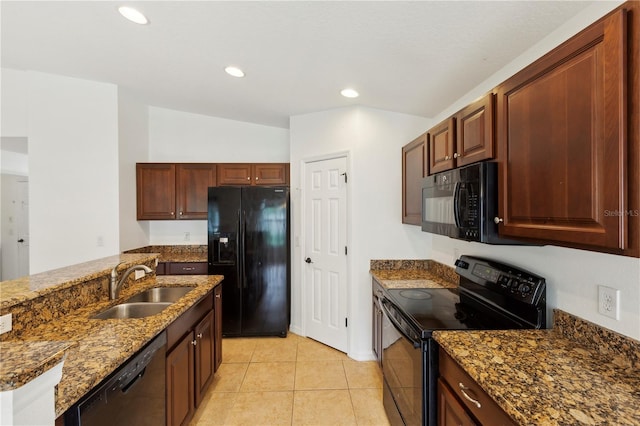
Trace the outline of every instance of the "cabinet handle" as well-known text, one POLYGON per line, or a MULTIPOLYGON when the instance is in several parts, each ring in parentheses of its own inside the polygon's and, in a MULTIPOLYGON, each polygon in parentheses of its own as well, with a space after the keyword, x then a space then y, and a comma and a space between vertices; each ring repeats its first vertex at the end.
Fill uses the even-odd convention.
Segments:
POLYGON ((247 179, 248 180, 250 181, 250 176, 248 176, 247 179))
POLYGON ((494 223, 497 224, 501 224, 499 223, 503 222, 503 218, 495 217, 494 218, 494 223))
POLYGON ((203 335, 204 334, 200 333, 196 335, 198 336, 197 337, 200 339, 202 339, 203 335))
POLYGON ((219 298, 222 296, 220 294, 216 294, 215 297, 215 298, 219 298))
POLYGON ((457 153, 454 153, 453 158, 458 158, 462 156, 457 153))
POLYGON ((256 176, 255 179, 257 181, 260 179, 256 176))
POLYGON ((195 340, 194 340, 190 343, 194 346, 198 345, 197 344, 197 341, 195 340))
POLYGON ((172 211, 171 214, 173 216, 176 214, 172 211))
POLYGON ((182 210, 181 212, 180 210, 179 215, 182 216, 183 214, 182 210))
POLYGON ((459 387, 461 391, 461 392, 465 398, 466 399, 475 405, 479 410, 481 407, 481 403, 475 399, 474 399, 468 395, 465 391, 470 389, 464 386, 462 382, 459 382, 459 387))
POLYGON ((447 154, 445 157, 445 160, 449 160, 450 158, 447 154))

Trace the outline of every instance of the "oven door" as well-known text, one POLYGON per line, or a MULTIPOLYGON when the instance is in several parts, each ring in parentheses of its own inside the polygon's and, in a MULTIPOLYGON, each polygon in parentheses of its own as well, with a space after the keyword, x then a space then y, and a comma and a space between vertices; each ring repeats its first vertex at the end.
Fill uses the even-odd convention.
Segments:
POLYGON ((400 424, 411 425, 424 425, 425 411, 425 376, 426 354, 423 350, 423 343, 418 332, 406 321, 394 305, 388 299, 384 298, 379 301, 384 317, 382 339, 382 357, 384 388, 383 401, 388 418, 392 425, 400 424))

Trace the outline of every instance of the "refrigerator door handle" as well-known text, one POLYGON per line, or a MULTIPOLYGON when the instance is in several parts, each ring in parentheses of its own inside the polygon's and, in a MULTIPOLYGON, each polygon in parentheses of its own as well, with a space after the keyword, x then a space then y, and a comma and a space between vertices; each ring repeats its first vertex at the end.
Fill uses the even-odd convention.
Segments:
POLYGON ((242 287, 247 288, 247 281, 245 264, 246 260, 246 211, 242 210, 241 226, 242 240, 243 245, 242 254, 242 287))

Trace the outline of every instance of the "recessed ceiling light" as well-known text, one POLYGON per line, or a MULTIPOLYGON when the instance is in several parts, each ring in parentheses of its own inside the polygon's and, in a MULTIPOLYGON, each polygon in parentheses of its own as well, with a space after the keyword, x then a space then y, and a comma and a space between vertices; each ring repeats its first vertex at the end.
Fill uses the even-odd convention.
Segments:
POLYGON ((133 8, 125 6, 122 6, 117 9, 121 15, 127 19, 135 23, 143 25, 147 24, 149 21, 143 14, 137 10, 133 8))
POLYGON ((229 75, 240 78, 245 76, 245 73, 239 68, 233 66, 229 66, 225 68, 225 73, 226 71, 229 75))
POLYGON ((342 96, 349 98, 355 98, 359 96, 359 94, 356 90, 349 88, 345 88, 347 89, 344 89, 340 92, 342 96))

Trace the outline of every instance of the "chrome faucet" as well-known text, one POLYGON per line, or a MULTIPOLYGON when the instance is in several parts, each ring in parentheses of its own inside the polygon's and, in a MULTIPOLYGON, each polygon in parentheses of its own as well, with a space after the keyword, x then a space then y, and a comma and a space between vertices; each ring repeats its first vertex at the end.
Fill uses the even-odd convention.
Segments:
POLYGON ((118 280, 117 267, 125 262, 120 262, 112 269, 110 277, 109 288, 109 294, 110 300, 114 300, 118 298, 120 289, 123 284, 128 277, 131 273, 137 270, 142 270, 146 272, 144 273, 149 273, 153 272, 152 269, 145 265, 139 264, 131 267, 124 271, 119 281, 118 280))

